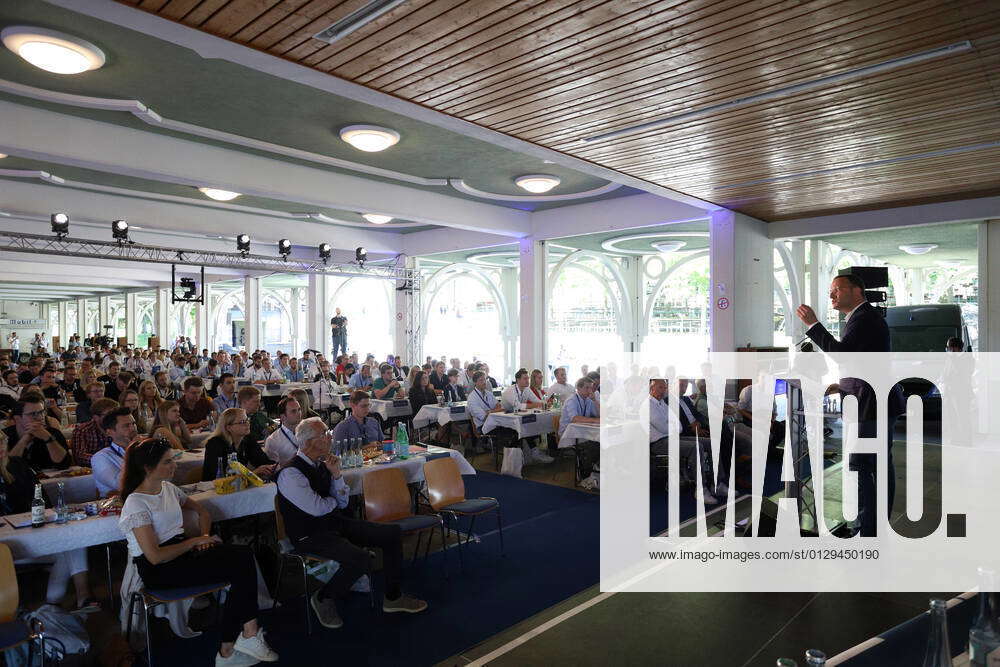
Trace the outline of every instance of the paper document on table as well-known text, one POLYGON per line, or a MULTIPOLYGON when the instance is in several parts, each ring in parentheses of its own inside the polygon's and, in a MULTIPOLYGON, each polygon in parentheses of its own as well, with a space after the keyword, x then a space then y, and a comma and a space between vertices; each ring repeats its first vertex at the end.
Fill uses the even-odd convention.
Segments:
MULTIPOLYGON (((26 513, 21 513, 9 515, 2 517, 14 528, 22 528, 31 526, 31 512, 24 512, 26 513)), ((55 512, 51 509, 45 509, 45 522, 50 523, 55 521, 55 512)))

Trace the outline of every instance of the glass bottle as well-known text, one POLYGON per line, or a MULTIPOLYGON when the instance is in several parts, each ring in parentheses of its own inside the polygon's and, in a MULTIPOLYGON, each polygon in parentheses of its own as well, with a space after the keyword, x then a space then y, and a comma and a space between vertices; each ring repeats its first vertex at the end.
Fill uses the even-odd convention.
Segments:
POLYGON ((35 490, 34 497, 31 503, 31 524, 32 528, 39 528, 44 526, 45 520, 45 505, 42 493, 42 486, 40 483, 35 485, 35 490))
POLYGON ((946 600, 932 599, 930 603, 930 631, 922 667, 952 667, 952 659, 948 634, 946 600))
POLYGON ((981 566, 978 570, 979 580, 979 609, 978 614, 971 627, 969 634, 969 658, 973 665, 987 665, 987 655, 1000 648, 1000 595, 997 591, 996 573, 993 569, 981 566))
POLYGON ((65 483, 61 481, 57 483, 57 498, 55 506, 56 520, 56 524, 65 524, 68 520, 68 508, 65 501, 65 483))
POLYGON ((805 653, 805 664, 810 667, 821 667, 825 665, 827 660, 826 654, 822 651, 818 649, 808 649, 805 653))
POLYGON ((226 466, 227 458, 219 457, 217 466, 216 479, 220 479, 226 477, 226 466))
POLYGON ((776 667, 797 667, 797 663, 795 660, 788 658, 778 658, 776 662, 776 667))

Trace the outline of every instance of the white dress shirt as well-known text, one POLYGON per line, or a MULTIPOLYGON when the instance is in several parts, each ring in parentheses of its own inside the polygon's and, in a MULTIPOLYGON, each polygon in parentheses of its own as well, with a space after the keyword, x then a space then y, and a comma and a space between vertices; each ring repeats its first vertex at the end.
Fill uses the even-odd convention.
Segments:
POLYGON ((520 387, 515 384, 504 389, 501 395, 501 404, 504 410, 518 410, 520 403, 534 402, 538 402, 532 391, 527 387, 522 390, 520 387))
POLYGON ((665 402, 650 395, 649 404, 650 402, 650 418, 649 441, 652 442, 667 437, 669 433, 670 421, 669 408, 665 402))
MULTIPOLYGON (((282 470, 277 481, 278 491, 290 502, 301 510, 313 516, 323 516, 339 508, 347 507, 349 499, 349 489, 343 478, 331 479, 330 496, 325 498, 318 495, 311 487, 308 479, 296 467, 287 467, 282 470)), ((322 464, 315 463, 299 451, 296 455, 314 467, 322 464)))
POLYGON ((474 387, 468 395, 467 410, 477 426, 481 428, 489 412, 496 406, 497 400, 489 387, 484 392, 474 387))
POLYGON ((547 393, 549 396, 554 394, 559 397, 560 401, 564 402, 570 398, 575 394, 575 388, 568 383, 563 383, 555 382, 548 388, 547 393))
POLYGON ((90 465, 99 496, 106 497, 119 488, 120 478, 125 452, 123 448, 111 441, 108 446, 100 450, 92 456, 90 465))
POLYGON ((275 368, 267 369, 263 368, 254 369, 246 376, 253 382, 275 380, 282 382, 284 379, 283 375, 275 368))
MULTIPOLYGON (((847 323, 860 306, 867 302, 866 301, 862 301, 849 312, 845 317, 844 323, 845 327, 847 323)), ((818 320, 807 328, 807 332, 821 323, 818 320)))
POLYGON ((272 432, 265 440, 264 449, 269 458, 283 465, 292 459, 296 454, 298 450, 298 444, 293 432, 283 424, 279 428, 272 432))

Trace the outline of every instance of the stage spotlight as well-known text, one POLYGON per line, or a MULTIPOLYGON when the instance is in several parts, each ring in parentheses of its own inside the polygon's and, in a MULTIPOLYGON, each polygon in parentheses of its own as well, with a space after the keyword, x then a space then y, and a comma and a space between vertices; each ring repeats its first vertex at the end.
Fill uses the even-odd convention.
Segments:
POLYGON ((186 300, 192 299, 196 293, 196 282, 194 278, 186 277, 180 278, 180 284, 184 291, 182 298, 186 300))
POLYGON ((68 234, 69 228, 69 218, 67 214, 63 213, 56 213, 51 215, 51 231, 56 234, 60 239, 68 234))
POLYGON ((113 221, 112 226, 113 238, 121 242, 129 240, 129 226, 126 220, 121 219, 113 221))
POLYGON ((287 239, 281 239, 278 243, 278 253, 286 260, 291 251, 291 242, 287 239))
POLYGON ((331 256, 332 250, 332 246, 328 243, 321 243, 318 247, 319 258, 326 262, 331 256))
POLYGON ((236 238, 236 243, 237 251, 241 253, 245 254, 249 253, 250 249, 250 243, 251 243, 249 235, 245 234, 239 234, 236 238))
POLYGON ((356 260, 359 265, 363 266, 367 259, 367 250, 363 247, 358 247, 356 250, 356 260))

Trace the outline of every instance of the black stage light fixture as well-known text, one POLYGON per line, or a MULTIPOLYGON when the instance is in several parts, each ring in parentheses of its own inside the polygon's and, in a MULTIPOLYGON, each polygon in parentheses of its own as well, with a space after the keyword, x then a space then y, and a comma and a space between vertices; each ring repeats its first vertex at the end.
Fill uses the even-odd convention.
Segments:
POLYGON ((236 245, 237 251, 245 255, 249 253, 250 249, 251 241, 249 235, 245 234, 239 234, 236 238, 236 245))
POLYGON ((197 291, 196 282, 194 278, 188 277, 184 277, 180 279, 180 285, 183 290, 182 298, 185 300, 193 299, 197 291))
POLYGON ((332 246, 328 243, 319 243, 318 250, 319 258, 324 261, 324 265, 331 256, 332 250, 332 246))
POLYGON ((363 266, 363 265, 367 260, 367 250, 363 247, 358 247, 356 250, 356 260, 359 264, 363 266))
POLYGON ((279 255, 281 255, 283 259, 287 259, 287 258, 291 251, 292 243, 287 239, 281 239, 278 243, 278 249, 279 255))
POLYGON ((119 241, 120 243, 129 240, 129 226, 126 220, 122 219, 113 221, 112 228, 113 238, 119 241))
POLYGON ((60 239, 67 235, 69 231, 69 216, 64 213, 55 213, 50 215, 51 226, 51 230, 60 239))

